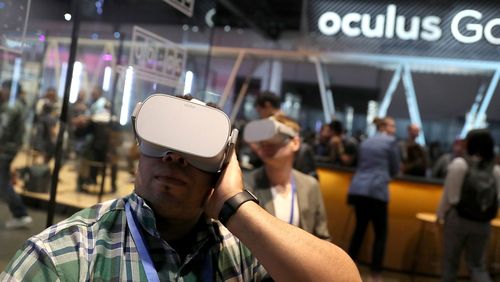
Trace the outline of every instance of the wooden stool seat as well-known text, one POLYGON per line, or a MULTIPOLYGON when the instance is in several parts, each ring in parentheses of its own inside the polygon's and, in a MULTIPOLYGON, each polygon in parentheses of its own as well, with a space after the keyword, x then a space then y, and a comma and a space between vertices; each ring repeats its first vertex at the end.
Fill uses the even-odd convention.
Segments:
MULTIPOLYGON (((436 214, 432 213, 425 213, 421 212, 423 213, 418 213, 416 214, 416 218, 421 221, 426 222, 432 223, 436 222, 437 218, 436 214)), ((499 223, 500 225, 500 222, 499 223)))
POLYGON ((496 218, 494 219, 490 222, 490 223, 493 228, 499 228, 500 226, 500 218, 496 218))

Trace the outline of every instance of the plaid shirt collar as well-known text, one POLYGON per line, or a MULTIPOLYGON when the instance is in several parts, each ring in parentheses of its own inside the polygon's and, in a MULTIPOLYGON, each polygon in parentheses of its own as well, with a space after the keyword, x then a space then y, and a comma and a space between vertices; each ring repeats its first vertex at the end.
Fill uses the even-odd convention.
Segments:
MULTIPOLYGON (((150 206, 146 202, 146 201, 134 192, 128 198, 132 210, 135 214, 138 224, 151 236, 157 239, 162 240, 156 226, 156 220, 154 212, 150 206)), ((214 220, 210 219, 203 213, 196 226, 196 243, 193 244, 192 250, 198 250, 209 241, 210 245, 221 243, 223 240, 218 228, 214 228, 217 224, 214 220)))

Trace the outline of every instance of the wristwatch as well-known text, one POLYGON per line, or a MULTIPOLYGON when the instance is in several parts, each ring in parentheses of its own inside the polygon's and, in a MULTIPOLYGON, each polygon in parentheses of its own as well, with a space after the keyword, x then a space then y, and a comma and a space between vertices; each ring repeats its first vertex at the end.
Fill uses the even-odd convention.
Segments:
POLYGON ((245 190, 233 196, 227 200, 225 202, 222 208, 219 213, 218 217, 220 222, 224 225, 226 225, 226 224, 229 219, 238 209, 242 204, 248 201, 252 201, 258 204, 259 204, 259 202, 257 198, 249 191, 245 190))

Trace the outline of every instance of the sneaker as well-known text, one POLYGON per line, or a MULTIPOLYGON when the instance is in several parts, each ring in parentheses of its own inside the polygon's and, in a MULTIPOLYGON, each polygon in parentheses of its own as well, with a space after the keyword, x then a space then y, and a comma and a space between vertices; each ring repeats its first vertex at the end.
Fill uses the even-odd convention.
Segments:
POLYGON ((24 217, 17 218, 13 218, 7 221, 5 224, 6 229, 16 229, 25 227, 29 226, 32 222, 32 218, 29 216, 22 216, 24 217))

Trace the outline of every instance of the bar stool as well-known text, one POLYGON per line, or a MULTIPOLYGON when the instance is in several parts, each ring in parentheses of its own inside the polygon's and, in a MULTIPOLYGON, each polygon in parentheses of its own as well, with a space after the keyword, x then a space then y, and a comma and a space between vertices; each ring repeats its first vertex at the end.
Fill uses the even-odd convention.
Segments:
MULTIPOLYGON (((413 280, 415 274, 418 261, 418 256, 422 247, 422 243, 425 231, 428 225, 430 227, 432 232, 436 234, 437 237, 439 237, 439 231, 435 224, 438 217, 433 213, 428 213, 422 212, 416 214, 416 219, 420 221, 421 223, 420 229, 417 240, 414 254, 411 266, 411 276, 413 280)), ((432 259, 437 261, 437 255, 432 259)))
POLYGON ((491 235, 492 245, 493 255, 491 256, 490 271, 490 275, 493 275, 499 273, 494 270, 499 269, 500 265, 497 261, 497 256, 498 240, 499 240, 498 236, 498 232, 500 229, 500 220, 499 218, 495 218, 490 222, 492 229, 491 235))
MULTIPOLYGON (((435 223, 437 219, 436 215, 432 213, 417 213, 416 218, 421 221, 421 225, 415 249, 411 270, 412 280, 416 271, 417 264, 419 251, 421 248, 424 233, 427 225, 431 224, 431 231, 435 232, 439 241, 441 234, 439 234, 439 229, 436 228, 435 223)), ((495 218, 490 222, 492 229, 493 227, 491 239, 493 243, 492 251, 493 249, 493 254, 491 258, 490 268, 491 268, 490 274, 495 274, 494 269, 498 268, 500 264, 496 263, 496 259, 497 261, 496 251, 498 247, 498 238, 497 234, 500 229, 500 218, 495 218)), ((437 260, 437 257, 432 258, 437 260)))

